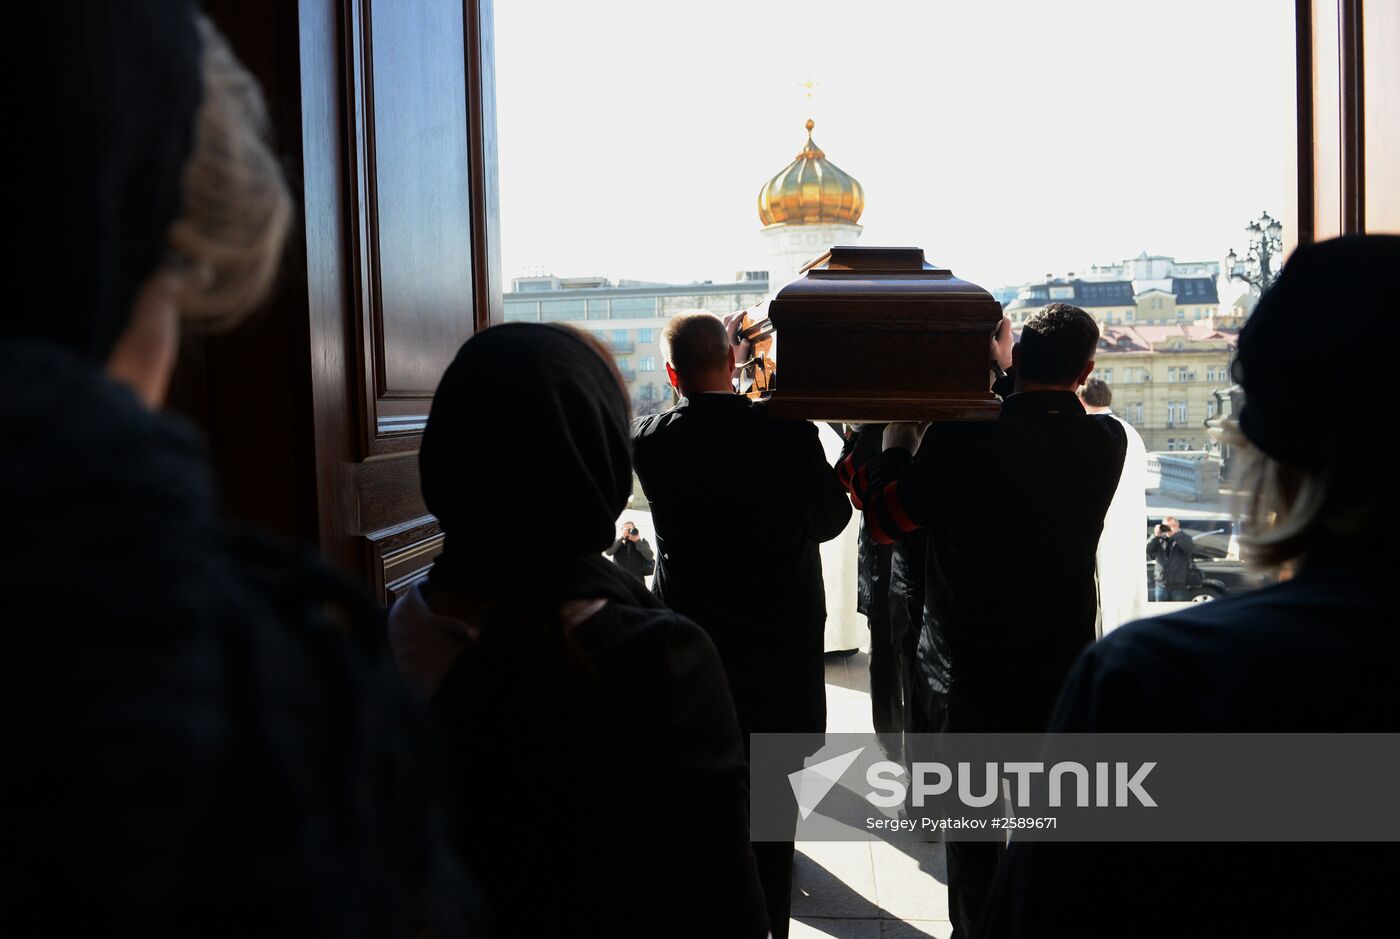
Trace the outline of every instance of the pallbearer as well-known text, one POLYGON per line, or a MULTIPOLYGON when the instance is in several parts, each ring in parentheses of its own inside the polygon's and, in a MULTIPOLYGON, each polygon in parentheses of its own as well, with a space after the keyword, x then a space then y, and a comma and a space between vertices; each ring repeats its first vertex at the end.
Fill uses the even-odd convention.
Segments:
MULTIPOLYGON (((927 531, 924 635, 942 634, 953 659, 946 726, 950 732, 1038 732, 1044 729, 1061 683, 1081 649, 1096 637, 1095 554, 1103 522, 1122 467, 1127 439, 1112 416, 1087 416, 1075 393, 1093 369, 1099 329, 1083 309, 1054 303, 1029 319, 1013 352, 1014 387, 995 422, 935 423, 921 444, 923 424, 892 424, 885 430, 883 454, 853 472, 851 493, 864 507, 864 519, 877 540, 893 542, 927 531)), ((957 937, 973 937, 999 858, 997 843, 947 843, 951 914, 957 937)), ((982 336, 982 377, 986 381, 986 334, 982 336)))
MULTIPOLYGON (((767 407, 733 391, 734 350, 723 322, 708 313, 675 316, 662 334, 668 378, 682 396, 672 411, 640 419, 633 424, 635 468, 653 512, 658 556, 653 590, 668 606, 698 623, 713 638, 725 666, 743 732, 818 733, 825 729, 823 635, 826 611, 818 545, 843 532, 852 511, 811 423, 774 418, 767 407)), ((754 844, 774 937, 786 936, 790 907, 792 842, 754 844)))

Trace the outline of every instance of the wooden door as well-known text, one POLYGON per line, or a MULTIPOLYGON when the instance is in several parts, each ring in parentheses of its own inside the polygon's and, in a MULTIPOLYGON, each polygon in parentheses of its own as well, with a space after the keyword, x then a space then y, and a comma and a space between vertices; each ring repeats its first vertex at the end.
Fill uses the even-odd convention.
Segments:
POLYGON ((1351 233, 1376 232, 1400 233, 1400 5, 1390 0, 1297 0, 1298 110, 1298 228, 1300 241, 1309 242, 1351 233))
POLYGON ((500 316, 491 0, 302 0, 216 0, 205 7, 264 87, 275 135, 301 214, 278 290, 262 313, 230 335, 190 339, 183 353, 172 402, 204 426, 230 515, 308 542, 388 598, 427 571, 442 539, 418 492, 417 451, 437 381, 462 341, 500 316))

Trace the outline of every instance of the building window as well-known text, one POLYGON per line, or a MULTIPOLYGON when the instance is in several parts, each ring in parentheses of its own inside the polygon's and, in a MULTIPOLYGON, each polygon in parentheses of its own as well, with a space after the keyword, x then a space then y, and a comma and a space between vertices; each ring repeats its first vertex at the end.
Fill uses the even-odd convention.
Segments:
POLYGON ((637 341, 640 343, 649 343, 654 342, 654 330, 650 329, 641 329, 637 331, 637 341))
POLYGON ((540 317, 538 301, 504 301, 504 320, 508 322, 529 321, 538 321, 540 317))
POLYGON ((634 318, 655 317, 657 309, 657 299, 654 295, 650 297, 632 297, 616 298, 611 301, 611 314, 613 318, 634 318))
POLYGON ((585 318, 585 302, 581 300, 548 300, 540 302, 540 308, 541 318, 545 321, 557 321, 580 320, 585 318))
POLYGON ((1218 402, 1213 398, 1209 398, 1206 403, 1206 418, 1210 419, 1215 417, 1217 412, 1217 406, 1218 402))
POLYGON ((644 356, 639 358, 638 363, 638 370, 644 372, 652 372, 656 370, 656 358, 653 356, 644 356))
POLYGON ((1144 417, 1144 407, 1143 402, 1134 402, 1128 406, 1126 413, 1128 422, 1135 424, 1142 424, 1144 417))
POLYGON ((1184 426, 1187 421, 1187 401, 1173 401, 1168 403, 1167 424, 1169 427, 1174 426, 1184 426))

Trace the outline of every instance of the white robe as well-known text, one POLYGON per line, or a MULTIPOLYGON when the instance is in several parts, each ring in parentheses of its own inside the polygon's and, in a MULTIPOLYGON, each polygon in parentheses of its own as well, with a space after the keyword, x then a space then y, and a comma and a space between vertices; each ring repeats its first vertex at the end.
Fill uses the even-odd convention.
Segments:
MULTIPOLYGON (((857 611, 857 559, 860 512, 854 512, 842 534, 820 546, 827 615, 823 650, 829 652, 869 648, 869 632, 865 616, 857 611)), ((834 465, 843 447, 842 439, 829 424, 819 422, 816 426, 829 463, 834 465)))
POLYGON ((1104 527, 1097 550, 1097 565, 1099 584, 1099 620, 1097 631, 1099 637, 1124 623, 1146 616, 1147 595, 1145 551, 1147 515, 1146 500, 1146 448, 1140 434, 1129 424, 1110 412, 1106 412, 1121 424, 1127 434, 1127 449, 1120 481, 1104 521, 1104 527))

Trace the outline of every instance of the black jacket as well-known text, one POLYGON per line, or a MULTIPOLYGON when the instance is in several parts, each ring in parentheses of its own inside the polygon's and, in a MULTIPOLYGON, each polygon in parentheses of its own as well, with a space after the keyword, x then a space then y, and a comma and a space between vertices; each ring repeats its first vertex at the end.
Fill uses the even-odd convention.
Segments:
POLYGON ((647 568, 654 566, 654 551, 646 538, 634 542, 628 539, 619 538, 603 553, 611 558, 619 567, 638 578, 643 578, 653 572, 647 568))
POLYGON ((1043 729, 1062 681, 1082 648, 1093 640, 1096 616, 1095 555, 1104 517, 1118 482, 1126 449, 1126 436, 1114 418, 1086 415, 1076 396, 1067 392, 1031 392, 1008 397, 996 422, 938 424, 930 429, 916 459, 900 448, 889 450, 852 474, 852 488, 876 537, 894 541, 926 528, 928 543, 924 592, 925 636, 945 639, 952 664, 948 730, 959 732, 979 731, 1034 732, 1043 729))
POLYGON ((431 780, 426 722, 403 690, 383 649, 382 624, 360 594, 296 549, 233 530, 219 520, 199 441, 183 422, 146 410, 129 392, 54 346, 0 341, 0 490, 6 497, 3 567, 8 589, 0 634, 0 712, 6 746, 6 846, 22 862, 8 887, 21 902, 6 913, 16 923, 38 916, 73 934, 105 932, 140 934, 409 936, 429 919, 450 935, 463 928, 459 913, 432 904, 461 904, 431 780), (333 608, 359 628, 355 635, 327 619, 333 608))
MULTIPOLYGON (((1329 563, 1312 562, 1292 581, 1119 628, 1085 650, 1066 683, 1049 729, 1061 733, 1400 732, 1400 696, 1394 676, 1400 648, 1388 578, 1394 560, 1358 550, 1329 563)), ((1241 843, 1056 844, 1012 841, 990 903, 984 935, 990 938, 1079 936, 1239 936, 1370 935, 1393 914, 1393 886, 1400 873, 1400 844, 1241 843)), ((1319 805, 1299 807, 1305 814, 1326 811, 1319 805)))
POLYGON ((771 419, 765 407, 735 394, 705 394, 681 400, 673 410, 634 422, 634 465, 652 510, 659 555, 653 587, 661 601, 699 624, 713 639, 726 668, 742 729, 748 732, 816 732, 825 729, 823 635, 826 611, 818 545, 839 535, 849 520, 851 508, 810 422, 771 419))
POLYGON ((1193 565, 1192 554, 1194 542, 1190 535, 1183 531, 1179 531, 1170 536, 1158 536, 1154 534, 1146 543, 1146 558, 1155 562, 1155 579, 1157 584, 1170 587, 1182 587, 1190 584, 1193 565))
POLYGON ((749 843, 747 762, 723 672, 713 646, 700 629, 672 612, 611 602, 571 631, 572 644, 563 658, 550 658, 550 644, 521 633, 533 628, 562 629, 558 624, 514 624, 500 636, 486 635, 461 654, 431 700, 449 749, 454 808, 453 839, 461 857, 503 912, 502 935, 523 937, 650 936, 762 938, 768 931, 762 893, 749 843), (659 825, 679 818, 698 836, 681 842, 657 834, 659 825))

